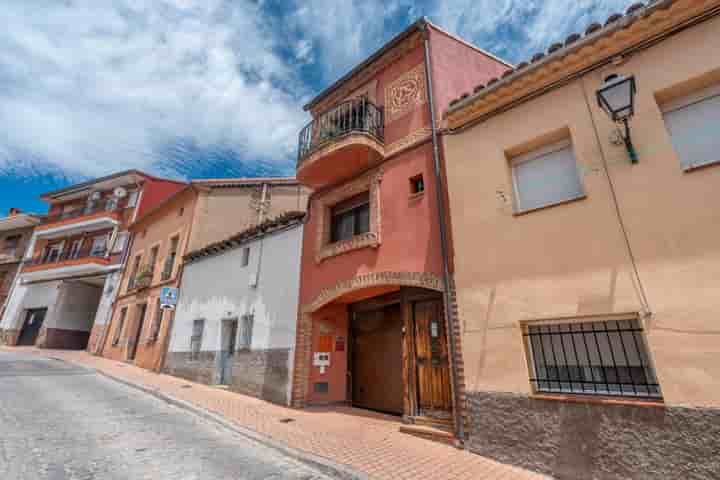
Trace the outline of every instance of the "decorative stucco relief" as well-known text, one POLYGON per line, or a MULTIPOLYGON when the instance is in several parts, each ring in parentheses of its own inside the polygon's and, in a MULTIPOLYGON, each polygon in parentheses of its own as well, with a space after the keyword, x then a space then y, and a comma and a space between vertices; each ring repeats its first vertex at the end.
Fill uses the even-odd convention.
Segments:
POLYGON ((424 64, 419 65, 408 71, 390 83, 385 89, 385 110, 386 122, 390 122, 406 114, 427 102, 427 95, 424 64))

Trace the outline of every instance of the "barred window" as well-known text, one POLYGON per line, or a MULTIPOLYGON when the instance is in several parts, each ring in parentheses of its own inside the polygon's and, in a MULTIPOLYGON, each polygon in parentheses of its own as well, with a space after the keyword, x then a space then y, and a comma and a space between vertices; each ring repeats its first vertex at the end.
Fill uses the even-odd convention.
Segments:
POLYGON ((637 318, 631 319, 533 325, 527 326, 524 336, 531 363, 531 382, 535 391, 540 392, 632 397, 661 398, 660 388, 654 371, 651 365, 642 327, 637 318))
POLYGON ((247 350, 251 349, 252 341, 252 337, 254 318, 254 314, 246 314, 241 317, 241 323, 240 328, 241 328, 238 345, 238 350, 247 350))
POLYGON ((205 319, 198 319, 193 321, 193 328, 191 337, 190 342, 190 360, 198 360, 201 348, 205 319))

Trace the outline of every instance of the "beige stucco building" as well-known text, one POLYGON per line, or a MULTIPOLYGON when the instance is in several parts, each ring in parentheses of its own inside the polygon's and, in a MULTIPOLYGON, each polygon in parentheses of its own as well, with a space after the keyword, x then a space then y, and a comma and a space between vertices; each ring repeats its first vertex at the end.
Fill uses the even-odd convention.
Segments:
POLYGON ((644 6, 633 5, 623 16, 612 16, 605 25, 591 25, 584 36, 577 35, 454 101, 444 118, 447 170, 470 432, 468 445, 472 450, 563 478, 720 478, 720 218, 716 204, 720 185, 720 1, 660 0, 644 6), (596 92, 606 84, 633 76, 637 89, 629 131, 639 162, 633 164, 623 142, 624 133, 599 106, 596 92))

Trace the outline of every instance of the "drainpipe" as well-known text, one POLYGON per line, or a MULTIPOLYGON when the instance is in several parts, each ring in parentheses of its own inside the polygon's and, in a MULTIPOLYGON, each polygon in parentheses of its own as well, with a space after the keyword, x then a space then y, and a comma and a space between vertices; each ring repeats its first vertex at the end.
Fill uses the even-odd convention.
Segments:
POLYGON ((459 399, 459 382, 456 363, 456 347, 454 327, 452 323, 452 316, 450 312, 452 303, 451 294, 451 277, 449 265, 449 248, 446 227, 444 190, 442 179, 442 169, 440 161, 438 131, 436 121, 436 114, 432 78, 432 69, 430 56, 429 27, 426 21, 424 27, 424 58, 428 99, 430 111, 436 195, 440 233, 441 252, 443 261, 444 287, 444 312, 450 356, 450 374, 452 383, 453 417, 455 425, 455 431, 460 442, 464 442, 464 424, 462 418, 462 411, 459 399))
POLYGON ((267 183, 262 183, 262 191, 258 215, 258 225, 264 221, 265 207, 267 195, 268 185, 267 183))

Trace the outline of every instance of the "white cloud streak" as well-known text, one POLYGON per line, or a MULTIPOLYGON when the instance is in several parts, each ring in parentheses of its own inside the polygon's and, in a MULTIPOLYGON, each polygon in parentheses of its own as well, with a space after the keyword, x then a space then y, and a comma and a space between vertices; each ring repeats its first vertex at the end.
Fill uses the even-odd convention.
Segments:
POLYGON ((279 166, 291 172, 298 131, 309 118, 300 108, 313 92, 331 83, 421 15, 426 15, 439 25, 511 61, 519 61, 595 21, 603 21, 611 11, 623 11, 629 0, 151 0, 6 0, 0 8, 0 112, 0 176, 35 171, 39 166, 71 176, 91 176, 131 167, 181 176, 197 171, 197 155, 167 157, 168 148, 183 153, 184 145, 235 152, 240 160, 279 166))
MULTIPOLYGON (((186 0, 144 1, 127 0, 80 2, 12 2, 1 7, 0 19, 7 28, 0 35, 0 83, 5 86, 0 93, 0 121, 5 127, 0 142, 0 170, 17 170, 17 157, 6 152, 17 151, 40 158, 70 174, 93 175, 128 167, 153 169, 163 162, 160 151, 180 138, 201 147, 224 146, 251 160, 287 162, 294 152, 296 133, 307 117, 298 109, 305 87, 287 63, 277 54, 274 33, 263 29, 260 7, 252 1, 186 0)), ((174 165, 179 172, 192 169, 192 165, 174 165)))

